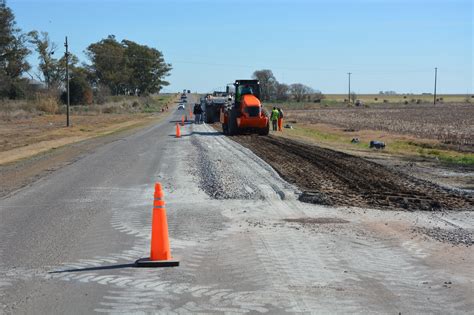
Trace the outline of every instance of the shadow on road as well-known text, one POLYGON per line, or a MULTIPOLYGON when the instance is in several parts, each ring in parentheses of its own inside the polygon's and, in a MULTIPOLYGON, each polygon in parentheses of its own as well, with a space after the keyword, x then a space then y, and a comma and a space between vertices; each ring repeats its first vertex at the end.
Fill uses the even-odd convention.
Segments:
POLYGON ((107 270, 116 269, 131 268, 136 267, 136 263, 131 263, 127 264, 120 264, 112 265, 100 266, 84 268, 70 269, 47 272, 50 274, 63 273, 64 273, 89 271, 107 270))
MULTIPOLYGON (((194 131, 188 134, 181 134, 181 137, 188 137, 193 135, 208 136, 219 136, 224 134, 221 132, 216 131, 214 132, 202 132, 194 131)), ((168 136, 172 137, 176 137, 176 135, 175 134, 171 134, 168 136)))
MULTIPOLYGON (((181 119, 179 120, 172 120, 168 122, 174 124, 179 123, 181 126, 182 121, 181 119)), ((194 122, 189 120, 187 121, 185 121, 184 124, 186 125, 193 124, 194 122)))

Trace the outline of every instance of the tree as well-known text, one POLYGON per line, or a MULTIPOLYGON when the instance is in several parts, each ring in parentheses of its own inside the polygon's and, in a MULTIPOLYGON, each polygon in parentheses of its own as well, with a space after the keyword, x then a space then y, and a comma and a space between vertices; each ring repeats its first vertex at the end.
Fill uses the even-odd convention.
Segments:
MULTIPOLYGON (((71 75, 69 84, 70 88, 70 105, 91 104, 93 99, 92 98, 93 92, 90 84, 88 80, 88 70, 84 68, 80 67, 74 67, 71 71, 71 75)), ((65 90, 61 95, 61 99, 63 103, 67 103, 67 93, 65 90)))
POLYGON ((313 92, 312 88, 300 83, 295 83, 290 85, 290 92, 294 99, 298 102, 302 101, 306 97, 313 92))
POLYGON ((275 86, 275 96, 277 100, 284 101, 288 100, 289 96, 289 92, 290 88, 287 84, 277 82, 275 86))
POLYGON ((261 70, 258 70, 254 72, 252 76, 254 79, 258 79, 260 82, 260 91, 261 89, 260 97, 262 101, 267 101, 272 99, 275 98, 276 92, 276 87, 278 83, 278 82, 273 74, 271 70, 265 69, 261 70))
POLYGON ((153 48, 144 45, 140 45, 132 41, 127 40, 123 40, 121 44, 125 46, 125 53, 130 71, 130 75, 128 83, 130 90, 135 94, 159 93, 162 87, 170 84, 163 79, 171 69, 171 65, 164 62, 163 56, 161 52, 153 48))
MULTIPOLYGON (((30 38, 30 42, 35 46, 35 49, 38 54, 39 64, 38 69, 41 74, 37 75, 38 79, 46 84, 47 88, 59 88, 64 82, 66 74, 66 59, 64 55, 59 59, 53 57, 58 45, 51 41, 47 32, 38 33, 37 31, 33 31, 28 34, 30 38)), ((69 67, 74 68, 79 61, 75 55, 69 53, 69 67)))
POLYGON ((317 90, 316 92, 315 90, 313 94, 314 102, 320 103, 325 97, 325 96, 321 91, 317 90))
POLYGON ((350 94, 350 98, 354 104, 354 102, 355 102, 357 98, 357 95, 353 90, 350 94))
POLYGON ((29 50, 26 48, 27 36, 21 33, 21 30, 16 27, 15 17, 10 8, 7 7, 5 0, 0 0, 0 82, 2 82, 2 90, 0 90, 0 96, 7 96, 11 98, 16 98, 20 95, 14 91, 22 84, 21 74, 29 70, 30 66, 26 60, 29 50))
POLYGON ((88 56, 92 62, 91 68, 97 79, 97 83, 101 83, 107 85, 115 95, 121 94, 125 94, 127 81, 129 76, 129 70, 127 67, 127 63, 125 59, 125 48, 120 43, 116 41, 115 36, 109 35, 107 38, 88 46, 87 51, 88 56))
POLYGON ((118 42, 113 35, 109 35, 107 38, 90 45, 87 49, 87 53, 92 63, 90 68, 95 77, 95 83, 97 86, 101 84, 108 86, 113 94, 142 94, 155 93, 160 91, 162 87, 170 84, 163 79, 172 69, 170 64, 165 63, 162 53, 155 49, 144 45, 140 45, 132 41, 126 40, 118 42))

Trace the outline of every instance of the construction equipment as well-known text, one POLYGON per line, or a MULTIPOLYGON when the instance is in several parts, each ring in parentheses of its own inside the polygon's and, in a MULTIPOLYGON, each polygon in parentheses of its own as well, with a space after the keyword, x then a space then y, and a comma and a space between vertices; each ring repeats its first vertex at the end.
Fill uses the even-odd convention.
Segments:
POLYGON ((213 123, 219 120, 220 112, 221 108, 225 105, 228 100, 229 95, 227 92, 215 91, 211 94, 207 94, 205 98, 203 109, 205 114, 205 123, 213 123))
POLYGON ((260 101, 260 85, 258 80, 236 80, 234 84, 235 90, 234 98, 229 102, 228 102, 221 108, 220 119, 224 133, 230 135, 235 135, 245 131, 265 135, 269 134, 269 114, 264 110, 260 101))

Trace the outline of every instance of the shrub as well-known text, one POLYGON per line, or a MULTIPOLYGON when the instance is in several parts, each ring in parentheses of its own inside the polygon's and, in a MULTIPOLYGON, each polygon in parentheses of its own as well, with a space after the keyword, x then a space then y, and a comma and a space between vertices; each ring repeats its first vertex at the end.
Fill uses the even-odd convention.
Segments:
POLYGON ((57 113, 59 111, 59 107, 57 98, 53 96, 49 95, 40 95, 38 94, 36 98, 36 109, 40 111, 42 111, 46 113, 53 114, 57 113))
MULTIPOLYGON (((70 90, 70 105, 88 104, 92 103, 92 91, 89 84, 85 78, 81 76, 76 76, 71 79, 69 84, 70 90)), ((63 92, 61 96, 62 103, 67 103, 67 93, 63 92)))
POLYGON ((422 100, 421 99, 417 99, 416 102, 416 104, 421 104, 422 102, 422 100))
POLYGON ((376 101, 378 101, 378 98, 376 97, 373 99, 376 101))
POLYGON ((117 111, 117 107, 115 106, 107 106, 102 109, 102 113, 110 114, 118 112, 117 111))
POLYGON ((404 103, 406 106, 409 102, 405 100, 404 103))
POLYGON ((388 103, 388 100, 384 99, 383 102, 384 103, 388 103))
POLYGON ((405 95, 402 97, 405 99, 408 97, 405 95))

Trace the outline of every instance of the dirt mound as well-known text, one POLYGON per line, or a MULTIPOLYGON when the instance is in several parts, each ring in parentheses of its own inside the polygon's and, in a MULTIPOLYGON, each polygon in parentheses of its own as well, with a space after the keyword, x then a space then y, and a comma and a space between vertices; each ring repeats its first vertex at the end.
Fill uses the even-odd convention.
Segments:
POLYGON ((464 195, 440 187, 432 183, 420 180, 358 157, 283 138, 270 136, 264 137, 253 135, 242 135, 231 139, 250 149, 261 158, 271 165, 283 178, 299 187, 304 192, 300 197, 300 201, 328 205, 368 207, 386 209, 427 210, 472 210, 474 206, 473 196, 464 195))

